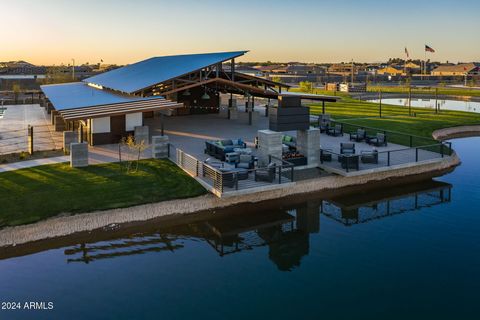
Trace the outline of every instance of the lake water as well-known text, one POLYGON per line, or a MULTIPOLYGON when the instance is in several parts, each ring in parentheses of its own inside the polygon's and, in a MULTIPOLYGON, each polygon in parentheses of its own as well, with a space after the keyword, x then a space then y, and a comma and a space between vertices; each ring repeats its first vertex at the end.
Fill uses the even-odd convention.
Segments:
MULTIPOLYGON (((438 103, 441 110, 445 110, 464 111, 471 112, 480 113, 480 102, 473 101, 451 100, 440 100, 439 98, 438 103)), ((435 109, 435 99, 412 99, 411 104, 412 107, 422 107, 426 108, 435 109)), ((382 103, 385 104, 396 105, 408 107, 408 98, 388 98, 386 99, 382 99, 382 103)), ((369 102, 373 102, 377 103, 379 102, 378 98, 373 100, 368 100, 369 102)))
POLYGON ((152 223, 147 227, 132 227, 131 231, 115 231, 91 234, 88 240, 71 240, 14 251, 0 251, 0 301, 38 301, 53 302, 53 311, 0 311, 0 319, 477 319, 480 287, 480 173, 478 169, 480 137, 454 140, 454 146, 464 163, 453 172, 435 180, 394 188, 384 188, 351 196, 313 198, 288 205, 278 202, 239 208, 227 216, 217 213, 171 227, 152 223))

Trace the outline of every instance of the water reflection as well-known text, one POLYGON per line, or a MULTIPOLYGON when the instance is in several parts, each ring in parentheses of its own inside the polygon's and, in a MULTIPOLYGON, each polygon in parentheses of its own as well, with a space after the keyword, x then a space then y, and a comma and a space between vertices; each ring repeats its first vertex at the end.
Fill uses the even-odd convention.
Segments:
POLYGON ((451 201, 451 184, 433 181, 383 190, 376 190, 365 193, 324 199, 312 199, 290 207, 259 212, 240 212, 232 214, 214 214, 205 219, 175 226, 137 233, 117 239, 98 242, 85 242, 66 248, 64 252, 69 263, 89 263, 100 260, 148 253, 180 250, 193 241, 206 242, 220 257, 260 247, 268 247, 268 257, 281 271, 287 271, 299 266, 303 257, 309 254, 310 234, 320 232, 320 213, 347 226, 364 223, 374 220, 442 204, 451 201))

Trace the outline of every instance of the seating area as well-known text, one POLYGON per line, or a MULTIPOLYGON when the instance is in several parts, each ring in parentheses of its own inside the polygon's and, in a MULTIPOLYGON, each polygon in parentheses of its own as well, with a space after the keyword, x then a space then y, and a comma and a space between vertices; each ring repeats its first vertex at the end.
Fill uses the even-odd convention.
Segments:
MULTIPOLYGON (((241 139, 224 139, 226 140, 208 141, 205 142, 205 153, 218 159, 222 161, 227 161, 226 154, 233 153, 239 154, 242 153, 248 153, 249 151, 247 147, 245 142, 241 139)), ((250 152, 251 155, 251 149, 250 152)))

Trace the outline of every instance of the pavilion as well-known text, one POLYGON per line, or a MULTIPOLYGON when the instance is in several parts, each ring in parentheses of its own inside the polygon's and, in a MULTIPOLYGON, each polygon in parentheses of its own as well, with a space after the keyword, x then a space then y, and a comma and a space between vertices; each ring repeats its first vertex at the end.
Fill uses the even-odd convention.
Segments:
POLYGON ((48 111, 52 113, 52 118, 57 130, 79 130, 81 137, 92 145, 116 143, 123 137, 133 132, 135 126, 142 126, 145 118, 153 118, 156 112, 163 113, 168 110, 172 115, 183 115, 205 113, 218 113, 220 109, 220 94, 230 94, 229 105, 235 104, 234 94, 247 97, 247 102, 253 109, 255 97, 279 100, 280 96, 293 96, 297 99, 305 99, 336 102, 337 97, 307 94, 294 94, 286 92, 290 86, 266 79, 240 73, 235 70, 235 59, 244 55, 248 51, 235 51, 225 52, 154 57, 91 77, 79 82, 40 86, 47 99, 45 103, 48 111), (224 63, 230 63, 229 68, 224 68, 224 63))

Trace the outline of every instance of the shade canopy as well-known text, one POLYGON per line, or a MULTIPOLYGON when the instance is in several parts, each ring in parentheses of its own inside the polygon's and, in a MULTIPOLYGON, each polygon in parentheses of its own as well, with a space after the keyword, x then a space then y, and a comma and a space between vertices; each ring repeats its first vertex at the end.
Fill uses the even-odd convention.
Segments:
POLYGON ((83 80, 86 83, 91 83, 96 85, 131 94, 140 92, 144 89, 169 80, 195 71, 213 65, 233 59, 246 53, 248 51, 235 51, 233 52, 205 53, 206 54, 192 54, 155 57, 103 73, 83 80))
POLYGON ((120 94, 107 90, 98 89, 81 82, 51 85, 42 85, 41 89, 57 111, 61 114, 64 120, 75 120, 118 115, 132 113, 145 112, 183 107, 183 104, 171 101, 160 96, 144 97, 120 94))

